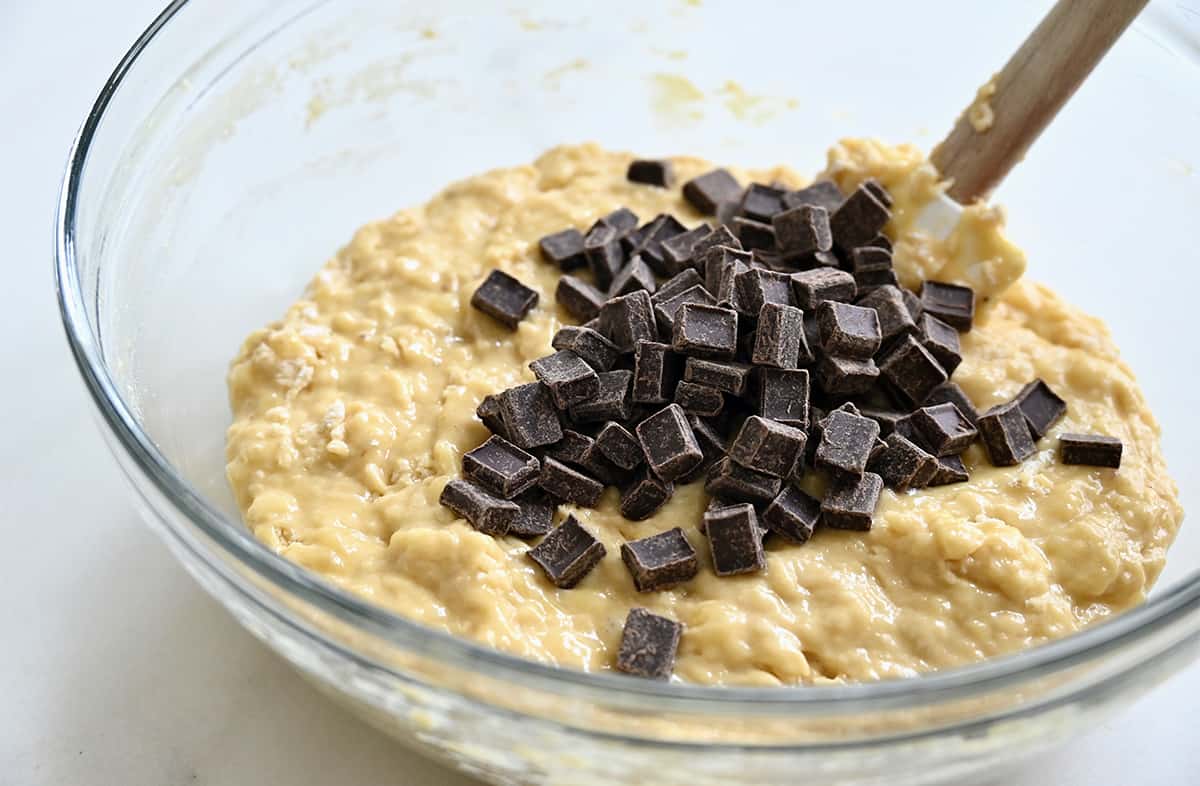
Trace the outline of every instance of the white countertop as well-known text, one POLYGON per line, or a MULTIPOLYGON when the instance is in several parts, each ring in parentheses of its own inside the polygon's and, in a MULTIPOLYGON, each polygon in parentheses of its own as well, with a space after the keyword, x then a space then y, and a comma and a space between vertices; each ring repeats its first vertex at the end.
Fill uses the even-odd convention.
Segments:
MULTIPOLYGON (((428 763, 329 703, 239 627, 191 581, 139 520, 96 429, 64 343, 52 295, 51 218, 67 145, 111 66, 162 5, 161 0, 122 0, 108 4, 71 0, 57 3, 0 3, 0 210, 6 303, 0 313, 5 341, 0 406, 3 416, 4 558, 0 563, 0 631, 0 784, 246 784, 407 784, 466 786, 475 782, 428 763)), ((1200 746, 1196 746, 1195 704, 1200 695, 1200 666, 1193 666, 1073 744, 1027 767, 1022 778, 1005 783, 1103 786, 1134 783, 1195 784, 1200 778, 1200 746)))

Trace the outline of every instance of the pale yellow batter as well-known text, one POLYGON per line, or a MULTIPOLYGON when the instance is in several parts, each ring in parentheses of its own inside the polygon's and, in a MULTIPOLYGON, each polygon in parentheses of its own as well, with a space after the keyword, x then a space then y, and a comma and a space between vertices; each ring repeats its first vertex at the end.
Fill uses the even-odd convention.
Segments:
MULTIPOLYGON (((909 287, 927 277, 971 283, 985 305, 975 328, 963 337, 964 362, 954 376, 981 409, 1010 398, 1022 385, 1039 375, 1070 403, 1068 413, 1040 443, 1038 454, 1017 468, 992 468, 977 445, 966 454, 971 482, 902 494, 885 490, 870 533, 821 530, 803 547, 773 540, 766 573, 730 578, 713 576, 698 524, 706 501, 701 483, 679 488, 671 502, 649 521, 623 520, 611 489, 597 510, 571 510, 608 546, 608 556, 575 590, 557 590, 525 555, 529 542, 480 534, 437 503, 444 483, 459 473, 461 456, 488 436, 473 414, 481 397, 534 378, 526 364, 550 351, 551 336, 567 321, 552 297, 559 272, 539 259, 537 238, 570 225, 585 229, 598 216, 625 204, 645 219, 663 211, 697 222, 679 192, 626 183, 627 156, 588 145, 555 148, 530 166, 497 170, 451 186, 426 205, 366 226, 329 262, 283 319, 249 336, 228 376, 235 420, 228 433, 228 477, 254 535, 283 555, 374 601, 428 625, 549 663, 588 670, 610 669, 627 609, 641 605, 685 623, 675 675, 691 682, 758 685, 899 677, 1018 650, 1063 635, 1142 600, 1158 573, 1183 515, 1159 449, 1159 428, 1102 322, 1077 311, 1044 287, 1019 280, 1025 257, 1002 236, 1003 215, 993 207, 973 206, 943 240, 917 231, 917 215, 938 190, 937 175, 916 149, 849 140, 832 149, 827 173, 845 188, 874 175, 894 194, 897 272, 909 287), (619 556, 619 543, 680 525, 701 554, 701 575, 673 590, 638 595, 619 556), (469 306, 470 294, 489 270, 499 267, 539 291, 542 302, 513 334, 469 306), (1125 441, 1120 471, 1061 465, 1053 448, 1063 431, 1108 433, 1125 441)), ((743 180, 803 182, 793 171, 737 172, 743 180)), ((681 181, 711 168, 705 161, 675 159, 681 181)))

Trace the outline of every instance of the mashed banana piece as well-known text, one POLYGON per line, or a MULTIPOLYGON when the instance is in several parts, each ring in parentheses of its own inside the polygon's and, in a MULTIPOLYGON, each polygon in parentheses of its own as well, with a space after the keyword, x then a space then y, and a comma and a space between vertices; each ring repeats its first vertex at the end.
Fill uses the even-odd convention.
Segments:
MULTIPOLYGON (((1026 382, 1040 375, 1069 402, 1069 413, 1040 444, 1038 454, 1017 468, 992 468, 977 445, 964 456, 973 474, 969 483, 902 494, 885 491, 869 534, 820 530, 808 545, 771 542, 766 573, 732 578, 714 577, 697 525, 707 500, 700 483, 685 487, 650 521, 623 520, 611 489, 597 510, 572 510, 608 547, 608 557, 574 590, 557 590, 524 555, 528 542, 482 535, 437 504, 442 487, 460 469, 460 456, 488 436, 473 413, 481 397, 533 378, 526 364, 550 351, 550 338, 565 321, 552 296, 559 272, 539 259, 537 239, 566 226, 586 227, 598 216, 626 204, 644 218, 666 211, 698 222, 678 191, 629 184, 623 175, 630 158, 592 145, 556 147, 531 165, 495 171, 452 185, 425 205, 367 225, 324 267, 283 319, 249 336, 228 374, 234 421, 228 432, 228 477, 248 525, 263 543, 327 579, 415 620, 526 657, 573 669, 610 669, 627 609, 641 605, 685 623, 676 677, 698 683, 758 685, 899 677, 987 658, 1059 637, 1141 601, 1161 569, 1182 515, 1158 445, 1159 429, 1103 323, 1072 308, 1045 287, 1020 281, 1025 257, 1002 236, 1003 215, 993 208, 971 207, 948 238, 932 238, 913 227, 921 207, 939 191, 936 173, 915 148, 851 140, 832 149, 827 174, 846 188, 874 175, 894 194, 897 271, 908 286, 928 277, 970 282, 986 304, 974 329, 963 337, 964 361, 955 377, 981 409, 1009 398, 1026 382), (680 525, 701 554, 701 575, 673 590, 638 595, 619 556, 619 543, 680 525), (540 291, 541 303, 513 334, 469 306, 472 290, 496 266, 540 291), (1060 465, 1053 453, 1058 433, 1100 431, 1123 439, 1126 456, 1118 472, 1060 465)), ((737 173, 745 180, 804 182, 794 171, 782 169, 737 173)), ((706 161, 675 159, 681 180, 708 170, 706 161)))

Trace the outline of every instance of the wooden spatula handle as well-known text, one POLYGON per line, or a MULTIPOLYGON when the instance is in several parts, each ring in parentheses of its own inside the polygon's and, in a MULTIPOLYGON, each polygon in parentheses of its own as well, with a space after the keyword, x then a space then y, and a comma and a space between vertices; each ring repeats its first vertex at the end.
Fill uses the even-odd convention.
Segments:
POLYGON ((933 151, 931 158, 944 177, 954 180, 947 194, 962 205, 987 197, 1010 171, 1130 23, 1147 4, 1148 0, 1059 0, 994 79, 995 91, 989 101, 994 117, 989 129, 978 132, 964 111, 945 140, 933 151))

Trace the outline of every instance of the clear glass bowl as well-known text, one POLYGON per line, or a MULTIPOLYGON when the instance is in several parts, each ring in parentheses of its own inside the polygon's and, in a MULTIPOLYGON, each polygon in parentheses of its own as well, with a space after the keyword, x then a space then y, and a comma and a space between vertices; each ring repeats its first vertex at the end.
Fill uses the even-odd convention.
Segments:
MULTIPOLYGON (((1153 599, 1139 608, 1057 643, 978 665, 902 681, 814 688, 718 689, 553 670, 423 628, 344 593, 265 550, 243 527, 223 477, 227 364, 245 334, 280 314, 327 257, 363 222, 424 199, 451 180, 495 166, 525 162, 552 144, 589 139, 647 154, 691 153, 750 166, 786 162, 815 172, 828 144, 846 134, 930 144, 1038 19, 1045 4, 814 4, 657 2, 603 4, 448 2, 194 0, 173 3, 139 39, 105 86, 71 153, 58 214, 57 275, 66 332, 110 446, 136 491, 143 514, 189 571, 247 627, 318 684, 403 741, 499 783, 645 784, 904 783, 936 781, 999 766, 1050 745, 1146 688, 1196 655, 1200 628, 1200 538, 1185 525, 1153 599)), ((1011 235, 1030 252, 1030 272, 1110 322, 1164 426, 1165 448, 1188 508, 1196 499, 1198 352, 1190 298, 1200 278, 1188 249, 1200 195, 1193 170, 1200 127, 1196 34, 1182 8, 1154 9, 1125 37, 998 195, 1012 209, 1011 235)))

